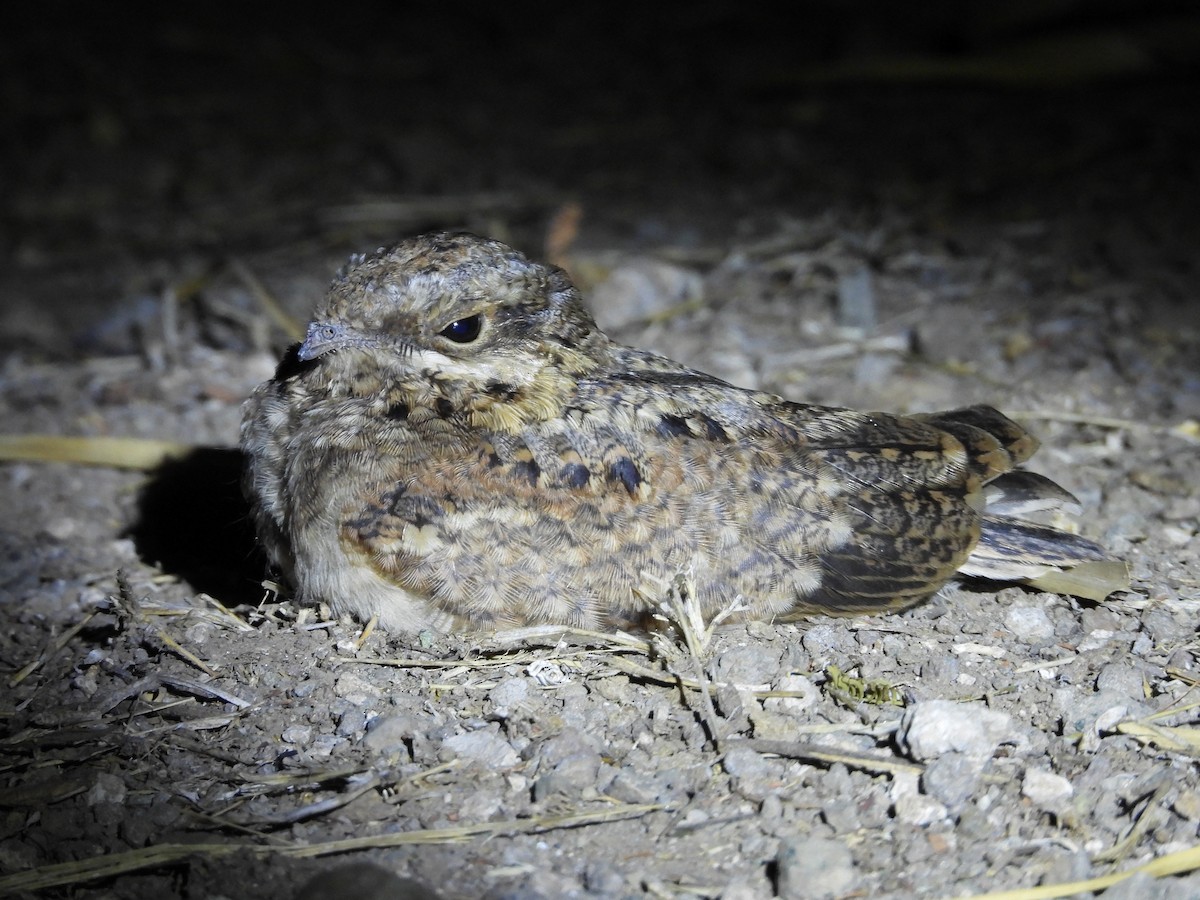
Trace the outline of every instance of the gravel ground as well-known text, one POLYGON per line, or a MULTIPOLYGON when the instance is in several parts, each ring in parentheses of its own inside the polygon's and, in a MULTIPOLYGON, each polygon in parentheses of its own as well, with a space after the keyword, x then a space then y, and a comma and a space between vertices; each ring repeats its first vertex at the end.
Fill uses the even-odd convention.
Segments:
MULTIPOLYGON (((423 44, 396 58, 386 40, 360 51, 350 27, 265 29, 234 51, 215 22, 148 20, 140 52, 123 55, 79 23, 23 23, 21 49, 5 63, 6 170, 20 175, 0 226, 0 419, 3 432, 169 439, 198 449, 153 471, 20 460, 0 464, 0 891, 76 897, 548 897, 946 897, 1089 879, 1200 846, 1200 748, 1194 708, 1200 672, 1200 329, 1197 254, 1194 88, 1157 75, 1008 91, 968 83, 817 85, 757 23, 737 26, 709 5, 684 37, 582 15, 572 32, 487 80, 445 64, 452 50, 423 44), (1024 590, 956 586, 904 615, 717 627, 689 654, 677 625, 646 635, 372 635, 268 589, 237 491, 239 403, 270 372, 287 337, 261 303, 259 285, 301 321, 344 256, 428 227, 471 227, 567 263, 612 333, 733 381, 806 401, 907 412, 989 402, 1028 424, 1044 441, 1032 467, 1067 486, 1085 507, 1078 529, 1129 562, 1134 587, 1099 604, 1024 590), (71 50, 61 68, 46 63, 56 41, 71 50)), ((1200 875, 1135 876, 1105 891, 1105 898, 1200 897, 1200 875)), ((450 48, 492 65, 522 29, 484 20, 450 48)), ((413 33, 447 23, 407 21, 413 33)))

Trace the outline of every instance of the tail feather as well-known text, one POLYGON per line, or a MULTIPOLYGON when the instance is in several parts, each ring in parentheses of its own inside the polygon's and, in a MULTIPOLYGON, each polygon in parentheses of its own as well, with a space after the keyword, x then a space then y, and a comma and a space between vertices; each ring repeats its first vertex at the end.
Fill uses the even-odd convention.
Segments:
POLYGON ((996 479, 983 488, 984 509, 987 513, 996 516, 1021 517, 1037 512, 1059 510, 1077 515, 1083 510, 1078 499, 1068 491, 1046 477, 1039 474, 1022 470, 1015 470, 996 479))
POLYGON ((984 514, 982 518, 981 537, 960 571, 965 576, 1004 582, 1020 582, 1039 589, 1070 594, 1087 599, 1102 600, 1110 594, 1129 587, 1128 569, 1124 563, 1109 558, 1102 547, 1088 539, 1053 528, 1002 515, 984 514))
POLYGON ((980 405, 947 411, 917 415, 912 417, 949 433, 959 440, 967 450, 971 468, 985 483, 1007 473, 1033 455, 1039 445, 1038 441, 1022 427, 992 407, 980 405))
POLYGON ((1057 510, 1080 512, 1079 500, 1045 476, 1016 468, 1033 454, 1039 444, 1025 429, 991 407, 977 406, 903 418, 872 414, 846 420, 827 442, 814 446, 811 452, 849 486, 844 507, 853 538, 821 553, 822 577, 819 604, 796 607, 796 616, 813 608, 845 612, 908 606, 937 590, 956 574, 998 582, 1017 583, 1096 600, 1129 586, 1124 564, 1109 559, 1100 546, 1084 538, 1029 520, 1040 513, 1057 510))
POLYGON ((1076 497, 1043 475, 1014 468, 1034 454, 1039 444, 1023 428, 994 409, 980 406, 921 416, 923 420, 954 435, 970 450, 975 471, 982 476, 982 487, 972 503, 980 510, 980 537, 959 572, 966 576, 1001 582, 1018 582, 1043 590, 1066 593, 1100 601, 1113 592, 1129 588, 1128 568, 1124 563, 1111 559, 1101 546, 1083 537, 1030 521, 1026 517, 1043 511, 1060 510, 1076 514, 1082 510, 1076 497))

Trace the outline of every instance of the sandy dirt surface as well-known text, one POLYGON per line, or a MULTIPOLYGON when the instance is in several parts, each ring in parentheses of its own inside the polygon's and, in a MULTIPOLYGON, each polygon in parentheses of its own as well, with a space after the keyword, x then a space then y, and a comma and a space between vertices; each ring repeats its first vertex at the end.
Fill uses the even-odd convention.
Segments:
MULTIPOLYGON (((794 48, 821 60, 836 22, 795 37, 704 5, 683 25, 659 13, 639 23, 581 14, 553 35, 492 14, 448 34, 445 20, 365 15, 329 26, 245 24, 153 19, 112 40, 80 22, 21 22, 3 59, 6 207, 0 225, 0 420, 3 433, 167 439, 196 448, 155 470, 18 460, 0 465, 0 893, 105 897, 946 897, 1094 878, 1200 847, 1200 692, 1200 350, 1195 85, 1154 67, 1083 82, 998 87, 948 75, 941 83, 817 78, 794 48), (1099 603, 1013 588, 954 587, 904 615, 719 626, 690 653, 677 626, 644 636, 374 634, 269 590, 237 489, 239 403, 267 376, 290 336, 260 299, 266 291, 300 322, 345 256, 430 227, 478 230, 568 265, 612 334, 739 383, 811 402, 907 412, 989 402, 1029 425, 1044 443, 1031 465, 1080 497, 1079 530, 1129 563, 1133 588, 1099 603)), ((1200 897, 1200 874, 1154 880, 1144 872, 1109 889, 1104 897, 1200 897)))

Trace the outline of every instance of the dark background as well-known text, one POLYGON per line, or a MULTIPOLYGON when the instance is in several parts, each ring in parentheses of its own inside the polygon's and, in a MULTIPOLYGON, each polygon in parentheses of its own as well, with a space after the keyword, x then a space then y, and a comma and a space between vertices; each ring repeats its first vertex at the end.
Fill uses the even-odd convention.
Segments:
POLYGON ((0 213, 0 348, 38 357, 127 350, 141 295, 167 282, 206 275, 236 255, 262 269, 333 265, 347 253, 430 227, 467 227, 497 233, 537 253, 551 215, 567 201, 582 204, 581 246, 721 246, 783 218, 835 214, 865 223, 892 211, 912 216, 912 226, 964 241, 973 226, 1054 217, 1079 231, 1077 251, 1122 276, 1153 269, 1188 316, 1196 282, 1200 17, 1193 4, 1113 2, 963 3, 921 8, 885 3, 608 5, 515 3, 454 6, 354 3, 330 7, 53 4, 7 11, 0 62, 0 165, 5 185, 0 213))

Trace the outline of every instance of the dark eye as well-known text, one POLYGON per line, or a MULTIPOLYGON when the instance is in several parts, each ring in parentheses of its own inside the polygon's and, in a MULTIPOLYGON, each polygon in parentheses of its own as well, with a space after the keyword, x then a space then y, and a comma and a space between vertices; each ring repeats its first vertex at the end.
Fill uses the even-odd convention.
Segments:
POLYGON ((479 337, 482 327, 482 315, 478 314, 452 322, 438 333, 452 342, 463 344, 471 343, 479 337))

